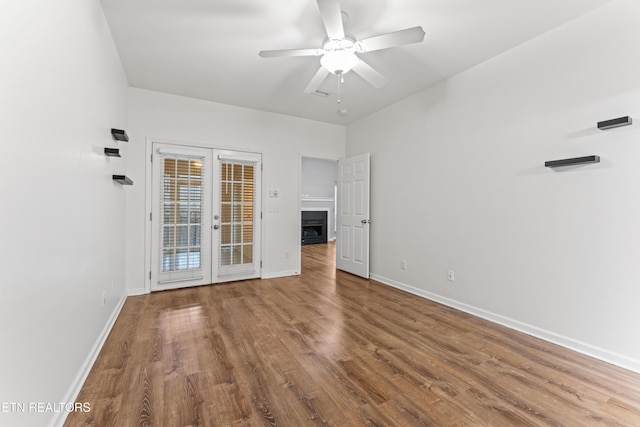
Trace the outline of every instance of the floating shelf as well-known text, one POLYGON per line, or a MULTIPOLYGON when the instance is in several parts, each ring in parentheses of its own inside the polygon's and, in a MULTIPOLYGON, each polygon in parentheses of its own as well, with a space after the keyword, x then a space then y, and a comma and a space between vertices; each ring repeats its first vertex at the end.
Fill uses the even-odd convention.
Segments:
POLYGON ((112 177, 114 181, 115 181, 123 185, 133 185, 133 181, 129 178, 124 175, 113 175, 112 177))
POLYGON ((600 157, 596 155, 587 156, 574 158, 565 159, 550 161, 545 161, 545 167, 550 167, 550 168, 582 164, 591 163, 596 163, 600 162, 600 157))
POLYGON ((601 130, 605 130, 620 127, 632 125, 632 118, 628 116, 617 118, 609 120, 598 122, 597 127, 601 130))
POLYGON ((124 130, 111 128, 111 133, 114 139, 118 141, 128 142, 129 140, 128 136, 124 130))
POLYGON ((106 156, 113 157, 121 157, 120 152, 119 154, 119 149, 115 148, 104 148, 104 153, 106 156))

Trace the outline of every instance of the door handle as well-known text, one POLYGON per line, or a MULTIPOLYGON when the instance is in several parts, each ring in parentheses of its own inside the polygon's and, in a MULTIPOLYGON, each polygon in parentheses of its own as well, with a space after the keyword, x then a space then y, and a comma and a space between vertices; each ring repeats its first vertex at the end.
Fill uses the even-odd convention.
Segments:
POLYGON ((220 228, 221 227, 217 224, 216 224, 212 227, 216 230, 220 228))
POLYGON ((364 219, 360 221, 362 222, 360 223, 365 224, 369 224, 372 222, 368 219, 364 219))

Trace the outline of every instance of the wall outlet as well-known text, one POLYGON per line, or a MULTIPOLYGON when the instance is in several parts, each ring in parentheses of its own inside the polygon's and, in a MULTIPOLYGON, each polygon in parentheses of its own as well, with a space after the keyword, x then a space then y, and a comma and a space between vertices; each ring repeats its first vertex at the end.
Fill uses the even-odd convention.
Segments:
POLYGON ((287 259, 288 261, 289 257, 289 252, 290 251, 286 250, 284 252, 284 259, 287 259))
POLYGON ((403 270, 407 270, 407 261, 405 260, 401 260, 400 264, 400 268, 403 270))
POLYGON ((447 280, 453 282, 455 281, 455 274, 453 270, 449 270, 447 276, 447 280))

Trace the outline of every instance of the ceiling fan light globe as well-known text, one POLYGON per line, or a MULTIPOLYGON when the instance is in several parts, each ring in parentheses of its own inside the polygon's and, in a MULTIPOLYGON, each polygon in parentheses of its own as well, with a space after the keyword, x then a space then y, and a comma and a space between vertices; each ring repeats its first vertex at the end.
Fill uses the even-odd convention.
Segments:
POLYGON ((322 66, 330 72, 334 74, 344 74, 351 70, 358 62, 358 57, 353 52, 344 50, 339 50, 335 51, 331 51, 326 53, 322 56, 320 61, 322 66))

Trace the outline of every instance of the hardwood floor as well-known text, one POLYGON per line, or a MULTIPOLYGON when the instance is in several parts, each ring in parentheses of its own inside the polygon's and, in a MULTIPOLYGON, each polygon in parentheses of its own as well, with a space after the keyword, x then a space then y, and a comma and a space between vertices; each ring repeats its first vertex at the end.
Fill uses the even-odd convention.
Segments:
POLYGON ((70 413, 65 426, 295 426, 547 426, 640 426, 640 375, 613 366, 378 283, 335 271, 331 260, 336 250, 332 244, 303 246, 303 275, 294 277, 248 281, 156 293, 128 299, 77 400, 91 403, 91 413, 70 413))

